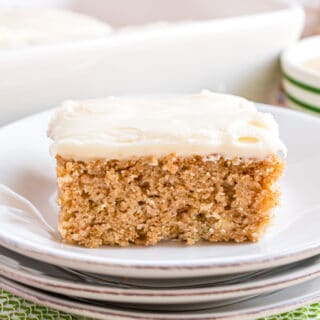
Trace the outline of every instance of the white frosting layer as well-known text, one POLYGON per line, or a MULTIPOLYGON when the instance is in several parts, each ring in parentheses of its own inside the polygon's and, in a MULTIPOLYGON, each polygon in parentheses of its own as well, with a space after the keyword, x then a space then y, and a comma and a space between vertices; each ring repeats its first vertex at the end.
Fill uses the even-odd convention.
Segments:
POLYGON ((53 141, 51 148, 51 154, 79 160, 102 159, 119 159, 149 155, 162 156, 173 152, 179 155, 186 155, 197 154, 202 155, 219 154, 229 158, 236 157, 249 157, 262 158, 280 151, 285 152, 285 147, 279 137, 278 127, 272 115, 258 112, 253 103, 239 97, 203 91, 199 94, 181 96, 163 99, 145 98, 120 98, 110 97, 102 99, 82 101, 66 101, 57 111, 49 126, 48 135, 53 141))
POLYGON ((102 37, 108 35, 111 30, 110 26, 93 18, 73 12, 54 9, 26 8, 0 8, 0 49, 12 49, 46 44, 55 43, 85 39, 96 37, 102 37))

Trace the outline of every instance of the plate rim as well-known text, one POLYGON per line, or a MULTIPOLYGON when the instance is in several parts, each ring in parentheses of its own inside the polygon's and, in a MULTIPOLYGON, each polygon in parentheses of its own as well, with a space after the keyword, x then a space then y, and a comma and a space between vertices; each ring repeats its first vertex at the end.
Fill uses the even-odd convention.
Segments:
POLYGON ((41 292, 0 276, 0 283, 2 288, 10 292, 34 303, 66 312, 83 316, 92 317, 103 320, 121 320, 176 320, 180 319, 187 320, 213 320, 212 316, 216 320, 244 320, 255 319, 259 317, 264 317, 290 311, 308 304, 312 304, 320 299, 320 290, 314 293, 309 293, 302 298, 296 297, 280 302, 276 302, 269 306, 263 308, 253 307, 241 311, 237 310, 222 313, 218 316, 213 314, 184 314, 171 313, 157 314, 151 311, 144 313, 134 310, 123 311, 115 309, 111 307, 104 307, 96 306, 80 302, 75 302, 60 298, 49 293, 41 292))
MULTIPOLYGON (((214 284, 210 287, 202 287, 182 289, 170 288, 162 289, 118 288, 114 288, 107 285, 96 285, 85 283, 81 284, 70 280, 65 280, 58 277, 43 275, 32 274, 25 269, 12 268, 4 263, 0 259, 0 275, 13 281, 52 292, 64 294, 61 289, 65 292, 83 291, 83 294, 73 296, 84 297, 84 294, 91 294, 101 295, 101 298, 94 298, 94 299, 103 301, 102 295, 115 295, 118 297, 129 298, 133 296, 152 298, 181 298, 186 296, 195 297, 213 295, 220 295, 220 298, 210 299, 212 301, 235 298, 257 294, 261 294, 272 291, 282 289, 314 279, 320 276, 320 255, 318 261, 306 266, 297 265, 287 270, 285 274, 276 275, 271 277, 267 280, 263 278, 258 280, 253 279, 240 283, 223 285, 216 285, 214 284), (61 291, 56 292, 57 288, 61 291)), ((109 301, 119 302, 119 299, 112 300, 108 297, 109 301)), ((4 254, 4 256, 11 258, 11 256, 4 254)), ((19 262, 19 259, 13 258, 14 260, 19 262)), ((137 303, 148 303, 146 302, 134 302, 137 303)))

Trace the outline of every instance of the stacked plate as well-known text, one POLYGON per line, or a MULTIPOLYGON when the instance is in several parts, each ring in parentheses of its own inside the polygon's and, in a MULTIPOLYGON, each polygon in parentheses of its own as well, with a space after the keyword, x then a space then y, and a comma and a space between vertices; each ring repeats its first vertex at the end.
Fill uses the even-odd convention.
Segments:
POLYGON ((54 165, 48 153, 48 143, 45 133, 51 111, 33 116, 0 129, 0 144, 1 152, 0 173, 1 180, 0 197, 0 286, 33 302, 72 313, 100 319, 253 319, 282 312, 320 300, 320 235, 319 231, 320 215, 319 187, 320 175, 319 165, 320 160, 319 137, 320 119, 292 111, 262 105, 261 110, 273 113, 280 125, 282 137, 288 147, 289 153, 286 172, 281 184, 283 194, 281 206, 277 209, 275 221, 266 235, 258 244, 214 244, 202 243, 189 247, 177 242, 165 242, 153 247, 105 247, 97 249, 89 249, 63 244, 56 229, 58 208, 55 203, 55 186, 54 165))

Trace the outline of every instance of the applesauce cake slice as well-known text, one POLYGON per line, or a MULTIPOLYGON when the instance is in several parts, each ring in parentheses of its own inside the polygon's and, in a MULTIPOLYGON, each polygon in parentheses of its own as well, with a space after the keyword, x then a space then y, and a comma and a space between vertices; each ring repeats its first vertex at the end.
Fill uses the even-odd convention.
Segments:
POLYGON ((272 115, 258 112, 253 103, 239 97, 203 91, 199 94, 180 96, 165 99, 127 98, 109 98, 83 101, 66 101, 57 110, 49 126, 48 135, 52 139, 51 152, 57 160, 58 200, 60 206, 59 229, 63 240, 68 243, 89 247, 98 247, 102 245, 115 245, 126 246, 132 244, 153 245, 163 239, 180 239, 191 245, 202 239, 213 242, 228 241, 242 242, 247 241, 257 241, 270 222, 279 197, 279 192, 276 184, 283 171, 284 163, 279 153, 285 153, 285 147, 279 137, 278 127, 272 115))

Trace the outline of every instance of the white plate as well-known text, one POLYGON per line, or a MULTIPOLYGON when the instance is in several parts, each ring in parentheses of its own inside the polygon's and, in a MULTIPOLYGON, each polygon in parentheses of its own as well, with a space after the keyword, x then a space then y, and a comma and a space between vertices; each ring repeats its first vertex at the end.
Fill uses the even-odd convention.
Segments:
POLYGON ((191 284, 183 279, 184 287, 179 281, 172 279, 166 288, 157 286, 159 282, 141 279, 132 284, 128 279, 105 277, 93 274, 89 275, 78 273, 74 274, 71 270, 50 265, 34 260, 0 247, 0 275, 23 284, 48 291, 75 297, 105 301, 114 302, 142 304, 188 304, 192 306, 197 303, 213 302, 230 299, 246 297, 265 293, 285 288, 318 277, 320 273, 320 255, 295 264, 258 272, 254 272, 230 276, 226 280, 223 276, 199 278, 199 284, 191 284), (173 287, 174 283, 180 287, 173 287))
POLYGON ((320 300, 320 279, 309 281, 305 283, 267 295, 261 296, 244 301, 230 304, 224 306, 213 308, 208 307, 206 310, 192 311, 193 312, 184 311, 171 313, 165 310, 168 308, 164 306, 162 312, 143 311, 139 311, 122 307, 117 307, 107 303, 103 306, 96 306, 88 302, 79 302, 64 296, 55 295, 27 287, 16 283, 10 280, 0 277, 0 286, 5 289, 28 300, 38 304, 74 314, 89 317, 96 319, 113 320, 201 320, 232 320, 249 320, 285 312, 320 300))
MULTIPOLYGON (((26 204, 21 204, 20 210, 10 210, 6 207, 0 206, 0 244, 15 251, 43 261, 80 270, 111 275, 142 278, 164 278, 195 277, 244 272, 278 266, 300 260, 320 253, 320 235, 319 231, 320 215, 320 205, 319 190, 320 172, 319 168, 320 158, 319 137, 320 119, 289 110, 263 106, 262 110, 272 112, 278 120, 281 130, 281 136, 287 145, 289 152, 286 172, 281 184, 283 193, 281 206, 276 212, 276 220, 264 238, 258 243, 233 244, 235 243, 219 244, 202 243, 194 246, 188 246, 175 242, 165 242, 153 247, 138 247, 132 246, 124 248, 108 247, 89 249, 63 244, 55 233, 49 232, 39 218, 24 211, 28 209, 26 204)), ((46 112, 25 119, 0 129, 0 148, 1 152, 0 173, 0 181, 28 199, 40 210, 48 224, 57 230, 57 207, 52 205, 52 195, 56 191, 54 161, 50 158, 48 150, 49 144, 46 134, 48 119, 52 112, 46 112)))

